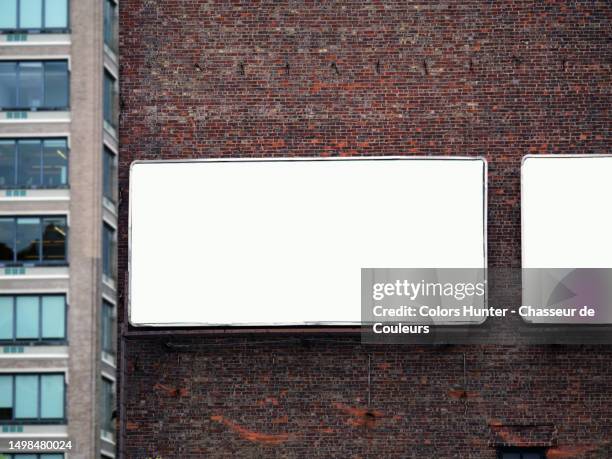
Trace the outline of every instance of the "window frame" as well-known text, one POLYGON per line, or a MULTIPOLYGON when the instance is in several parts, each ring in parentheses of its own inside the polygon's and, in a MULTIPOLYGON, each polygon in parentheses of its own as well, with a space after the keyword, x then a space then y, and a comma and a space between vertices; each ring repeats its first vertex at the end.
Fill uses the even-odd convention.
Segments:
POLYGON ((103 71, 103 120, 105 125, 107 125, 114 130, 117 130, 119 122, 119 95, 118 78, 110 71, 105 67, 103 71), (111 119, 107 119, 107 80, 111 81, 111 91, 109 96, 109 108, 110 112, 109 116, 111 119))
POLYGON ((110 301, 103 297, 101 303, 101 352, 109 355, 116 356, 116 343, 115 345, 116 336, 114 332, 116 327, 116 305, 110 301), (106 344, 108 334, 110 349, 106 344), (109 319, 108 328, 106 320, 109 319))
POLYGON ((116 281, 117 277, 117 259, 116 255, 117 239, 117 229, 106 221, 103 221, 102 226, 102 273, 105 278, 116 281), (110 238, 108 238, 109 246, 106 248, 107 234, 110 234, 110 238), (110 272, 107 272, 107 259, 110 266, 108 266, 110 272), (107 233, 108 229, 111 232, 107 233))
POLYGON ((103 145, 103 157, 102 159, 103 165, 102 196, 115 206, 117 205, 117 192, 118 154, 106 145, 103 145), (112 196, 106 196, 107 181, 110 181, 111 192, 112 196), (110 171, 107 171, 107 165, 110 164, 110 171), (110 177, 108 177, 107 172, 110 172, 110 177))
POLYGON ((46 8, 45 8, 47 0, 41 0, 41 28, 28 28, 20 27, 20 20, 21 4, 22 0, 16 0, 16 27, 12 28, 0 28, 0 34, 13 34, 17 33, 38 34, 48 33, 51 34, 71 33, 71 24, 70 20, 71 14, 71 0, 66 0, 66 27, 46 27, 45 23, 46 21, 46 8))
POLYGON ((0 376, 8 376, 12 378, 12 392, 11 397, 12 419, 1 419, 0 423, 4 424, 15 425, 38 424, 68 424, 67 411, 67 381, 65 372, 34 372, 4 373, 0 372, 0 376), (41 418, 41 387, 42 376, 63 376, 63 417, 59 418, 41 418), (16 418, 15 415, 16 408, 15 404, 16 398, 16 376, 37 376, 37 417, 33 418, 16 418))
POLYGON ((68 266, 69 250, 69 222, 67 214, 49 215, 1 215, 0 220, 9 219, 13 220, 13 262, 0 261, 0 267, 15 267, 62 266, 68 266), (49 261, 43 259, 43 221, 48 218, 64 218, 66 233, 64 240, 64 260, 60 261, 49 261), (17 227, 19 219, 35 219, 39 219, 39 234, 40 238, 38 244, 38 260, 35 262, 25 262, 17 259, 18 253, 16 245, 18 237, 17 227))
POLYGON ((0 137, 0 142, 5 141, 14 141, 13 162, 13 181, 16 182, 12 185, 0 185, 0 189, 39 190, 70 189, 70 156, 71 152, 68 139, 67 137, 0 137), (67 156, 66 163, 66 184, 53 187, 43 185, 44 179, 44 141, 62 140, 66 142, 66 152, 67 156), (41 167, 40 184, 37 186, 26 186, 16 183, 18 174, 19 141, 38 141, 40 145, 40 161, 41 167))
POLYGON ((69 111, 71 103, 70 85, 71 75, 70 60, 67 58, 54 58, 50 59, 14 59, 8 60, 0 59, 0 63, 7 64, 15 64, 15 88, 16 106, 0 106, 0 112, 5 111, 69 111), (47 94, 46 81, 47 63, 66 63, 66 105, 62 107, 51 107, 43 105, 38 107, 23 106, 19 105, 20 93, 20 68, 22 63, 41 63, 43 68, 42 75, 42 85, 43 103, 46 103, 47 94))
POLYGON ((118 51, 118 23, 119 5, 116 0, 104 0, 103 9, 103 42, 115 55, 118 51), (107 42, 107 5, 111 5, 113 14, 110 22, 111 24, 110 36, 111 43, 107 42))
POLYGON ((542 447, 500 447, 497 451, 497 459, 504 459, 504 454, 519 454, 521 459, 523 459, 523 454, 529 453, 532 454, 538 454, 541 456, 540 459, 546 459, 546 449, 548 448, 542 447))
POLYGON ((12 339, 0 339, 0 345, 8 344, 17 345, 25 344, 44 345, 52 344, 53 345, 60 345, 68 343, 67 333, 68 331, 68 308, 67 295, 64 293, 38 294, 21 293, 17 294, 0 294, 0 298, 12 297, 13 320, 12 321, 12 339), (42 311, 43 297, 62 297, 64 300, 64 336, 60 338, 46 338, 42 337, 43 322, 42 311), (33 296, 38 298, 38 338, 17 338, 17 297, 33 296))
POLYGON ((116 429, 113 425, 113 413, 116 409, 116 382, 102 374, 101 377, 101 395, 100 412, 101 416, 100 423, 100 430, 103 432, 107 432, 115 435, 116 429), (110 400, 107 400, 107 396, 106 387, 110 387, 110 400), (111 430, 107 430, 106 427, 111 427, 111 430), (107 426, 107 420, 111 424, 107 426), (105 402, 111 402, 107 405, 105 402))

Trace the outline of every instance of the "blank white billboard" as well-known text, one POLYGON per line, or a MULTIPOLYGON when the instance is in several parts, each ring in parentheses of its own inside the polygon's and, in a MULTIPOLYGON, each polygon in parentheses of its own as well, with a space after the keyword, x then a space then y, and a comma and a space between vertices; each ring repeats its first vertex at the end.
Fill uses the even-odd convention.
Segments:
POLYGON ((130 172, 130 212, 129 321, 134 326, 252 326, 360 324, 360 269, 367 268, 484 268, 486 264, 486 162, 479 158, 366 157, 345 159, 312 158, 134 162, 130 172))
POLYGON ((527 318, 529 322, 539 323, 588 324, 612 324, 612 270, 612 156, 573 155, 569 156, 529 156, 524 159, 522 167, 522 233, 523 305, 533 305, 547 309, 546 314, 527 318), (591 315, 584 314, 585 309, 590 309, 591 315))
POLYGON ((523 162, 521 176, 522 236, 522 268, 612 268, 612 156, 559 156, 526 156, 523 162))

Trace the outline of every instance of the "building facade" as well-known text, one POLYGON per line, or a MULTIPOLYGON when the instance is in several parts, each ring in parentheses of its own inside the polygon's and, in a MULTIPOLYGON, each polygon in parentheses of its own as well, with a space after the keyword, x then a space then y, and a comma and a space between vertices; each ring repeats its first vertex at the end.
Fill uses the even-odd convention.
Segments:
POLYGON ((117 223, 116 169, 118 150, 118 83, 117 0, 5 0, 0 3, 0 443, 0 457, 45 459, 115 457, 114 399, 116 366, 115 331, 117 277, 115 267, 115 238, 117 223), (72 446, 65 451, 45 450, 21 456, 26 452, 8 449, 8 440, 68 440, 72 446))
MULTIPOLYGON (((127 274, 129 165, 133 160, 271 156, 439 155, 482 156, 488 159, 488 266, 515 269, 521 267, 520 200, 520 165, 525 154, 610 154, 611 128, 611 3, 603 1, 445 1, 227 2, 122 0, 120 44, 122 111, 120 135, 119 276, 127 274)), ((599 458, 611 458, 612 347, 608 346, 503 346, 499 345, 399 346, 362 346, 358 334, 269 330, 207 330, 194 336, 129 327, 121 308, 127 293, 120 284, 121 357, 119 406, 121 418, 119 452, 125 458, 314 458, 599 458)), ((158 270, 180 270, 182 266, 159 266, 158 270)))

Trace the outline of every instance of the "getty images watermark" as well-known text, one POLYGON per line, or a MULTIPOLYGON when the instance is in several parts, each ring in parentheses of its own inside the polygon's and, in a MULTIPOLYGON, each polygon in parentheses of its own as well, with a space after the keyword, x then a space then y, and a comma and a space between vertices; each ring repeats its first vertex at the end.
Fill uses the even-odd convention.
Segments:
POLYGON ((612 269, 499 269, 491 270, 467 268, 443 269, 394 269, 364 268, 362 272, 362 342, 367 343, 405 343, 428 344, 490 343, 497 344, 538 343, 612 343, 612 269))

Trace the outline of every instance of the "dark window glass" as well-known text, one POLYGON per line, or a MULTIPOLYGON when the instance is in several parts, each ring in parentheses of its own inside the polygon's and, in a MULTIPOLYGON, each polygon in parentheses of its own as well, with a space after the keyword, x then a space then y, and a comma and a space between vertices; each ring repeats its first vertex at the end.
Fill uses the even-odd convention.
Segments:
POLYGON ((105 378, 102 378, 102 401, 101 405, 102 423, 102 430, 109 432, 114 432, 115 429, 113 421, 114 399, 113 383, 105 378))
POLYGON ((16 161, 16 142, 13 140, 0 140, 0 187, 12 187, 15 183, 16 161))
POLYGON ((113 279, 115 278, 115 261, 114 257, 115 245, 115 233, 114 229, 105 223, 103 226, 103 237, 102 246, 103 255, 103 274, 107 277, 113 279))
POLYGON ((117 121, 117 99, 116 80, 111 74, 105 71, 104 74, 104 120, 113 127, 116 127, 117 121))
POLYGON ((102 302, 102 318, 101 331, 102 351, 111 354, 115 354, 114 335, 114 328, 115 324, 114 315, 114 305, 104 299, 102 302))
POLYGON ((14 249, 15 245, 15 220, 12 218, 0 218, 0 263, 11 263, 15 261, 15 253, 14 249))
POLYGON ((67 233, 65 219, 61 217, 48 217, 43 219, 43 237, 42 252, 43 261, 58 262, 65 260, 66 256, 66 231, 67 233))
POLYGON ((68 28, 68 0, 0 0, 0 30, 45 31, 45 32, 62 31, 68 28))
POLYGON ((20 140, 18 143, 17 166, 17 187, 32 188, 39 186, 41 181, 41 142, 38 140, 20 140))
POLYGON ((40 218, 18 218, 17 221, 16 246, 17 256, 17 261, 28 263, 36 262, 40 260, 40 238, 41 234, 40 229, 40 218))
POLYGON ((65 374, 51 373, 41 374, 0 374, 0 419, 7 420, 22 420, 26 422, 33 420, 44 420, 63 419, 65 408, 65 374))
POLYGON ((9 263, 26 264, 54 264, 66 262, 67 253, 66 246, 67 226, 65 217, 14 217, 10 218, 0 218, 0 262, 5 264, 9 263), (11 220, 13 224, 12 229, 10 224, 11 220))
POLYGON ((4 109, 17 107, 17 63, 13 62, 0 62, 0 108, 4 109))
POLYGON ((45 82, 46 102, 45 106, 49 108, 63 108, 68 106, 68 67, 66 61, 53 61, 51 62, 46 62, 45 69, 45 82))
POLYGON ((10 188, 14 187, 25 188, 51 188, 66 187, 68 179, 68 151, 66 139, 24 139, 22 140, 0 140, 0 188, 10 188))
POLYGON ((64 109, 68 107, 68 90, 69 86, 67 61, 23 61, 19 62, 0 62, 0 109, 64 109))
POLYGON ((19 83, 18 102, 18 107, 40 108, 44 102, 44 88, 43 79, 44 71, 42 62, 21 62, 19 65, 19 72, 18 79, 19 83))
POLYGON ((116 200, 116 176, 117 172, 116 155, 106 147, 104 147, 103 154, 103 193, 105 197, 114 203, 116 200))
POLYGON ((68 152, 66 140, 60 139, 43 140, 43 181, 42 186, 46 188, 53 188, 66 186, 68 182, 68 152))
POLYGON ((113 0, 104 0, 104 39, 105 43, 111 50, 116 51, 117 47, 117 26, 116 28, 117 20, 116 10, 117 6, 113 0))

